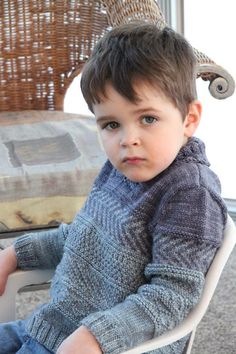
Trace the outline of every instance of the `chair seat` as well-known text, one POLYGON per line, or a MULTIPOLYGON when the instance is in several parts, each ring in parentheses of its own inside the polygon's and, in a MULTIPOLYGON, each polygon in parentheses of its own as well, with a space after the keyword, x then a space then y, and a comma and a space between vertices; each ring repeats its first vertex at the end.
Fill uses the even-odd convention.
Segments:
POLYGON ((96 176, 105 160, 105 156, 101 148, 95 126, 95 120, 91 117, 60 112, 40 111, 27 111, 19 113, 15 112, 0 113, 0 143, 1 171, 0 188, 1 198, 0 205, 2 210, 0 220, 0 233, 54 226, 61 222, 71 222, 75 214, 81 207, 96 176))

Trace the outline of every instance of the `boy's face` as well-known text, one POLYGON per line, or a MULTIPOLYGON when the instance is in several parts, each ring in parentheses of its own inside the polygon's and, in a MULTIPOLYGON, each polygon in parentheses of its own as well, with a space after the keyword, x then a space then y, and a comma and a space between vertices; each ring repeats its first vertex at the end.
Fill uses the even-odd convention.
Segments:
POLYGON ((141 100, 134 103, 122 96, 115 90, 111 84, 107 84, 106 91, 106 97, 102 97, 102 101, 94 105, 93 108, 103 145, 108 158, 115 168, 125 175, 130 180, 136 182, 142 182, 150 180, 168 167, 176 157, 181 147, 185 144, 189 135, 187 117, 184 122, 180 112, 173 103, 156 89, 150 85, 140 82, 133 87, 141 100))

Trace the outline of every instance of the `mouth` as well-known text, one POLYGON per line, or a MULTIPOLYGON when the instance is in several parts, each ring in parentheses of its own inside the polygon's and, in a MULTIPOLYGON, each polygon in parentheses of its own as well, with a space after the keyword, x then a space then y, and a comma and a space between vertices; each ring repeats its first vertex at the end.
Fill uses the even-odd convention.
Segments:
POLYGON ((144 161, 146 159, 138 157, 134 156, 135 157, 126 157, 121 161, 124 163, 133 165, 131 164, 138 164, 144 161))

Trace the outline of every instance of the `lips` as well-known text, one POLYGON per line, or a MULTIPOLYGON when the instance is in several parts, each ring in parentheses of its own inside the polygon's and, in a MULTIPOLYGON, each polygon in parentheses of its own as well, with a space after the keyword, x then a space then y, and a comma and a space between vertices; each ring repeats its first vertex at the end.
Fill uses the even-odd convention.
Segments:
POLYGON ((125 157, 123 160, 124 163, 132 164, 136 164, 141 162, 145 160, 144 159, 140 157, 134 156, 132 157, 125 157))

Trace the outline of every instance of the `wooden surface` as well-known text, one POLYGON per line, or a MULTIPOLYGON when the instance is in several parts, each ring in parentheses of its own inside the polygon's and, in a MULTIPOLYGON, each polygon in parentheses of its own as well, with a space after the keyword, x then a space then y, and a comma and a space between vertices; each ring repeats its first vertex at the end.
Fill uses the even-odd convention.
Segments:
POLYGON ((24 112, 14 112, 0 113, 0 157, 1 161, 0 180, 0 231, 11 231, 28 230, 38 227, 44 227, 57 224, 63 221, 69 223, 83 204, 94 180, 105 160, 105 156, 99 142, 94 118, 90 117, 60 112, 36 111, 26 111, 24 112))

